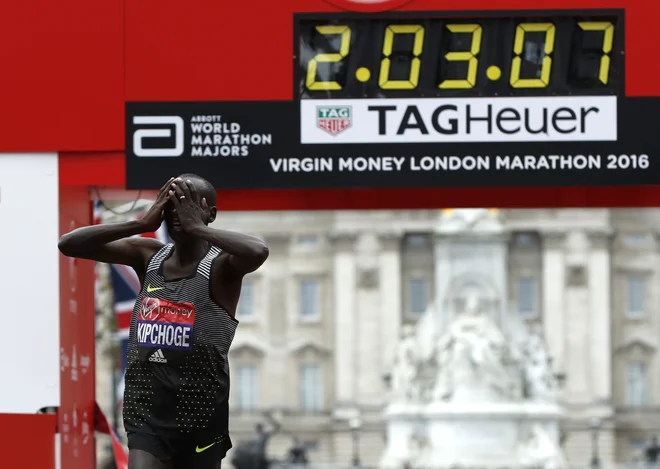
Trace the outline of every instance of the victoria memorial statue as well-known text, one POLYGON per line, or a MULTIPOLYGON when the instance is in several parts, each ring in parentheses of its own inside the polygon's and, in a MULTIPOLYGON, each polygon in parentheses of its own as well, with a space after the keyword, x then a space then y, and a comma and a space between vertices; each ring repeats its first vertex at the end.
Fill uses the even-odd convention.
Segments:
POLYGON ((383 468, 415 467, 440 469, 453 467, 561 469, 567 467, 559 444, 559 428, 562 412, 555 398, 552 364, 540 329, 527 326, 508 306, 506 257, 507 241, 495 210, 454 210, 444 214, 439 222, 436 237, 436 299, 415 326, 404 326, 391 371, 391 396, 385 415, 387 426, 387 446, 380 463, 383 468))

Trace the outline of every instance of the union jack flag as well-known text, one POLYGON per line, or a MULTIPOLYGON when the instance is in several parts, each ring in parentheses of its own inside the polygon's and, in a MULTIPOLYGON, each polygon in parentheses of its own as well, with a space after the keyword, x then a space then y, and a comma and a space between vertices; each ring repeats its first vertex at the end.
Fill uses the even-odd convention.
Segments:
MULTIPOLYGON (((117 324, 117 339, 119 343, 121 352, 121 376, 123 377, 126 366, 126 355, 128 343, 128 337, 132 310, 141 288, 140 282, 134 270, 129 266, 111 264, 110 271, 114 302, 114 311, 117 324)), ((145 233, 136 236, 158 239, 164 243, 171 242, 164 222, 159 229, 154 233, 145 233)), ((101 202, 95 200, 94 207, 94 224, 103 222, 103 206, 101 202)), ((117 392, 120 406, 123 395, 123 379, 122 377, 117 392)), ((135 218, 139 219, 145 214, 141 213, 135 218)))

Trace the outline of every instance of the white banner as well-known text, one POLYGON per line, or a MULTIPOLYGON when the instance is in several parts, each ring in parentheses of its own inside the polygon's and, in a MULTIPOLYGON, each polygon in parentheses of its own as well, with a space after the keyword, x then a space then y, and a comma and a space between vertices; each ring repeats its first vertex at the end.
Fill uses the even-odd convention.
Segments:
MULTIPOLYGON (((34 414, 43 407, 60 405, 60 254, 57 247, 60 219, 58 168, 58 155, 54 153, 0 153, 0 219, 4 228, 0 234, 0 282, 2 294, 3 336, 0 344, 0 377, 0 413, 34 414), (21 225, 11 230, 12 220, 21 225), (39 216, 28 216, 36 210, 39 216), (25 189, 28 180, 30 190, 25 189)), ((72 287, 76 285, 76 278, 70 280, 72 287)))
POLYGON ((391 99, 301 100, 301 144, 407 143, 480 142, 548 142, 571 141, 617 141, 617 98, 613 96, 600 97, 530 97, 508 98, 445 98, 391 99))

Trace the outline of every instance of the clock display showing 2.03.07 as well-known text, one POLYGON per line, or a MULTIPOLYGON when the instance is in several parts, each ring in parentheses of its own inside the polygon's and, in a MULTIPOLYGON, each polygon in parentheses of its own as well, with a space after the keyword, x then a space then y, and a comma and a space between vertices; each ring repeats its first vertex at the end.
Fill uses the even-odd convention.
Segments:
POLYGON ((623 23, 621 15, 604 13, 576 15, 572 12, 557 12, 545 16, 505 17, 482 17, 434 18, 432 12, 423 17, 366 19, 326 18, 301 19, 297 27, 299 49, 296 64, 300 85, 300 98, 384 98, 424 97, 617 95, 622 81, 623 56, 621 27, 623 23))

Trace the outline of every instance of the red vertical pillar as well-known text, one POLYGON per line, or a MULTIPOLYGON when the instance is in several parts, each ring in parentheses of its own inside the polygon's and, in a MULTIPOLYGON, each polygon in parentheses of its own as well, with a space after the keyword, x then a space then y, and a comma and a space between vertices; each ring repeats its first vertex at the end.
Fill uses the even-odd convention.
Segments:
MULTIPOLYGON (((91 261, 77 260, 60 256, 60 383, 61 397, 58 418, 61 446, 61 469, 92 469, 96 468, 94 432, 95 378, 95 334, 94 265, 91 261)), ((59 186, 59 225, 60 235, 68 232, 75 228, 91 224, 91 208, 87 187, 59 186)))

